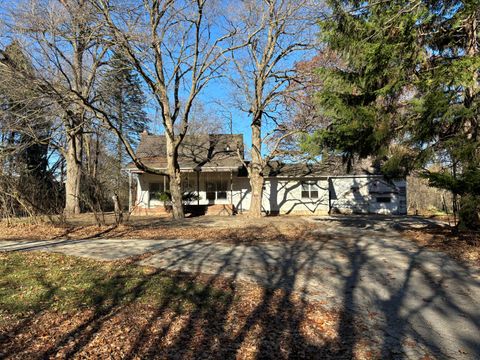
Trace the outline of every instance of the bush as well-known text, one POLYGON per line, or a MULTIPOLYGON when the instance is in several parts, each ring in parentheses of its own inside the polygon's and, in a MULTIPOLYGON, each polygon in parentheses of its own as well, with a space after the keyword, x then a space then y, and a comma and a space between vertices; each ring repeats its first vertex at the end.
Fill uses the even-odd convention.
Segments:
POLYGON ((459 229, 464 230, 480 230, 480 201, 477 197, 473 196, 463 196, 461 202, 461 206, 459 212, 459 229))
MULTIPOLYGON (((183 202, 187 204, 191 202, 199 200, 201 198, 194 192, 187 192, 183 194, 182 198, 183 202)), ((166 192, 161 192, 154 195, 153 198, 162 202, 166 203, 171 201, 171 195, 169 191, 164 191, 166 192)))

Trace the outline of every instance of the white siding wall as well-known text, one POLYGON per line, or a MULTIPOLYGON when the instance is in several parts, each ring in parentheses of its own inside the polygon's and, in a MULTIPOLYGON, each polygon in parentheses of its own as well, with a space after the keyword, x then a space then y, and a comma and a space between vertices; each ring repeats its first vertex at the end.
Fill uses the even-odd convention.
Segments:
MULTIPOLYGON (((398 194, 399 187, 405 187, 407 183, 403 180, 395 181, 394 186, 378 177, 357 176, 359 177, 333 177, 329 179, 307 179, 317 183, 318 193, 318 199, 302 198, 302 189, 301 185, 302 179, 290 179, 274 178, 266 179, 262 204, 264 212, 286 214, 294 213, 301 214, 326 214, 329 210, 329 181, 331 191, 330 205, 334 211, 345 213, 381 213, 385 214, 406 213, 406 197, 398 194), (391 202, 378 202, 376 198, 389 197, 391 202)), ((215 200, 215 204, 228 204, 232 203, 239 212, 248 211, 250 204, 250 187, 248 177, 238 177, 233 173, 232 189, 228 180, 227 199, 215 200)), ((159 200, 149 200, 149 184, 153 182, 163 182, 162 177, 157 175, 143 174, 138 176, 137 201, 141 207, 149 208, 163 205, 159 200)), ((206 191, 206 179, 210 176, 226 176, 230 181, 230 172, 210 174, 200 173, 200 205, 207 205, 213 203, 207 200, 206 191)), ((189 179, 190 187, 196 188, 196 173, 189 173, 189 179)), ((196 200, 191 204, 197 204, 196 200)))
POLYGON ((402 180, 393 181, 393 184, 375 176, 368 177, 362 176, 355 177, 341 178, 339 177, 330 179, 331 197, 331 206, 333 211, 344 213, 366 213, 389 214, 406 213, 406 196, 399 196, 399 189, 406 186, 406 182, 402 180), (389 198, 391 202, 378 202, 383 198, 389 198))
POLYGON ((315 183, 318 194, 318 198, 302 198, 302 183, 301 179, 291 179, 271 178, 266 180, 262 204, 265 211, 275 213, 287 214, 294 213, 308 214, 319 213, 328 213, 328 184, 326 180, 316 179, 308 180, 315 183))

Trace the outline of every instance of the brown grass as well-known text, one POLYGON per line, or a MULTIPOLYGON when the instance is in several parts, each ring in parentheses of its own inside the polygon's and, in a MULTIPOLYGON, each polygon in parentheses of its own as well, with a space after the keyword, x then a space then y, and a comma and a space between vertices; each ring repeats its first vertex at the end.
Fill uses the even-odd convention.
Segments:
POLYGON ((473 233, 454 233, 450 227, 439 227, 420 230, 408 230, 403 233, 407 239, 412 240, 420 246, 432 250, 441 251, 461 262, 478 267, 480 266, 480 239, 479 234, 473 233))
MULTIPOLYGON (((178 239, 216 241, 225 243, 246 244, 253 244, 261 242, 302 240, 314 241, 319 237, 312 230, 318 229, 318 225, 307 221, 300 217, 290 216, 268 217, 253 220, 245 216, 225 217, 216 217, 210 216, 184 219, 179 221, 175 221, 167 217, 133 217, 123 225, 117 226, 112 225, 100 226, 92 225, 93 217, 87 214, 83 214, 63 224, 54 224, 48 223, 30 224, 23 222, 18 222, 12 225, 0 222, 0 240, 29 240, 78 239, 101 238, 146 239, 178 239)), ((460 261, 476 266, 480 266, 480 242, 478 233, 467 233, 456 234, 448 227, 433 226, 420 229, 407 229, 402 232, 405 237, 430 250, 441 251, 460 261)))
POLYGON ((288 217, 284 218, 266 218, 255 220, 255 224, 251 225, 251 219, 245 217, 223 218, 212 218, 203 218, 187 219, 180 222, 171 221, 165 218, 135 219, 119 226, 113 226, 79 225, 74 223, 52 225, 48 223, 32 224, 19 224, 1 227, 0 240, 14 240, 18 239, 27 240, 80 239, 96 238, 155 239, 188 239, 218 241, 230 243, 249 243, 296 240, 301 239, 314 241, 315 237, 311 230, 315 229, 316 225, 299 218, 288 217))
POLYGON ((294 357, 331 359, 335 358, 378 359, 378 344, 371 340, 364 326, 337 309, 329 310, 321 303, 305 302, 297 296, 280 289, 266 290, 256 285, 200 274, 195 276, 161 271, 122 262, 98 262, 56 254, 34 253, 1 255, 12 271, 5 271, 0 278, 0 282, 8 282, 8 294, 4 294, 0 314, 4 321, 0 321, 0 357, 11 359, 58 358, 98 359, 145 358, 194 358, 281 359, 294 357), (21 310, 9 300, 11 296, 20 297, 27 307, 37 300, 39 306, 21 310), (68 271, 77 273, 64 279, 60 273, 68 271))

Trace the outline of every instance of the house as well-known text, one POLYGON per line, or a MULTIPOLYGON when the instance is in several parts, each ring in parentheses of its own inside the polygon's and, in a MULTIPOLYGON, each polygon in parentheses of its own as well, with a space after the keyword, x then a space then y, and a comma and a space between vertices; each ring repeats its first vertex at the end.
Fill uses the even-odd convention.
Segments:
MULTIPOLYGON (((328 165, 292 164, 273 161, 264 170, 265 182, 262 209, 267 214, 305 214, 352 213, 406 214, 406 183, 404 179, 388 180, 381 176, 358 170, 353 174, 341 173, 342 166, 338 163, 333 167, 328 165)), ((230 214, 247 212, 250 205, 250 188, 247 170, 248 162, 244 160, 243 135, 211 134, 209 135, 187 135, 179 149, 179 164, 182 175, 182 187, 186 197, 185 203, 188 211, 195 211, 207 214, 230 214)), ((165 195, 169 188, 168 177, 144 173, 132 163, 126 166, 130 176, 131 186, 130 206, 134 214, 161 214, 168 211, 168 199, 165 195)), ((137 151, 137 156, 146 164, 157 169, 166 170, 166 150, 165 137, 143 132, 137 151)))

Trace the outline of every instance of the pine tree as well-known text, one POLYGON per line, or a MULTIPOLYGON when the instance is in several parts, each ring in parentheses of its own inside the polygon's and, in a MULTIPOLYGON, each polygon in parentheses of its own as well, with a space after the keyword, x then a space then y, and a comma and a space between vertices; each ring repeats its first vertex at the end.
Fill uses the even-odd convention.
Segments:
POLYGON ((17 187, 11 193, 18 193, 20 198, 24 200, 23 204, 28 204, 35 212, 55 210, 50 208, 45 202, 45 197, 54 185, 53 177, 49 165, 49 149, 52 124, 48 116, 48 106, 38 93, 31 89, 23 87, 15 77, 15 71, 20 71, 34 76, 35 71, 30 60, 18 42, 14 41, 2 51, 2 58, 0 64, 0 74, 3 80, 0 86, 0 132, 4 141, 0 142, 0 163, 4 166, 8 163, 8 171, 9 175, 15 174, 8 185, 17 187))
POLYGON ((328 48, 338 53, 344 62, 343 67, 319 69, 324 81, 318 99, 322 113, 332 121, 328 128, 311 136, 308 141, 342 154, 348 162, 357 154, 361 157, 374 156, 381 162, 383 172, 390 176, 400 176, 418 168, 423 169, 433 186, 445 188, 462 197, 460 206, 470 212, 463 212, 463 223, 470 227, 478 223, 480 174, 479 127, 479 71, 480 65, 478 31, 480 12, 478 0, 464 1, 391 1, 387 2, 363 1, 330 1, 332 16, 321 23, 323 41, 328 48), (430 162, 440 159, 445 168, 440 173, 426 170, 430 162), (469 186, 458 186, 467 182, 469 186))
MULTIPOLYGON (((148 127, 149 121, 144 110, 145 100, 139 77, 134 72, 132 67, 121 54, 115 52, 110 61, 110 67, 106 72, 100 86, 100 91, 104 108, 110 114, 115 121, 115 126, 133 144, 137 143, 139 139, 139 134, 148 127)), ((123 143, 117 138, 116 145, 118 176, 117 181, 120 185, 121 177, 121 170, 124 159, 123 143)))

